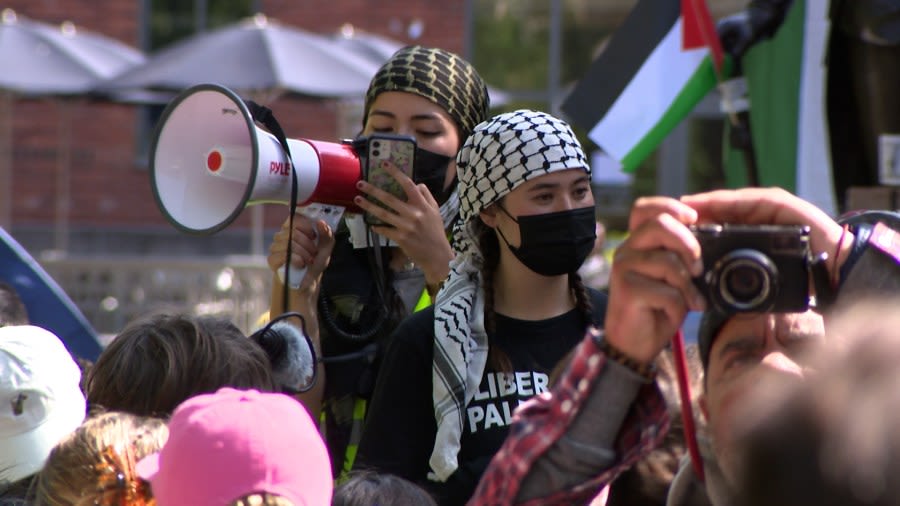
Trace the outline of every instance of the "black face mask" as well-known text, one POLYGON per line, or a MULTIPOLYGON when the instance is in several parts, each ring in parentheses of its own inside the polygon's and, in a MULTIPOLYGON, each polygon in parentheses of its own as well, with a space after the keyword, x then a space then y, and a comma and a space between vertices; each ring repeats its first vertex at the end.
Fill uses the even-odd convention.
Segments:
POLYGON ((512 247, 497 227, 498 233, 518 260, 534 272, 546 276, 555 276, 576 272, 593 249, 596 238, 596 229, 595 210, 593 206, 545 214, 513 217, 500 205, 500 209, 519 225, 521 240, 520 247, 512 247))
POLYGON ((442 205, 449 197, 456 185, 456 179, 445 189, 444 184, 448 167, 453 158, 442 154, 437 153, 417 147, 415 151, 414 174, 413 180, 417 184, 424 184, 428 189, 439 205, 442 205))

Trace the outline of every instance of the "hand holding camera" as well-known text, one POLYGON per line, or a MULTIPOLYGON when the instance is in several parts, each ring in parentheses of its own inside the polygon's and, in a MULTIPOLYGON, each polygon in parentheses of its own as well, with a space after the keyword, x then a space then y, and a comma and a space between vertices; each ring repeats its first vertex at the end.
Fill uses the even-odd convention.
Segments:
POLYGON ((698 222, 707 223, 739 223, 749 225, 794 225, 801 224, 809 227, 809 249, 814 258, 826 253, 825 267, 832 278, 837 279, 839 268, 849 255, 854 239, 853 233, 844 230, 832 217, 816 206, 780 188, 746 188, 735 190, 719 190, 681 197, 680 201, 695 210, 698 216, 698 222))
POLYGON ((678 200, 666 197, 643 197, 634 204, 629 221, 629 237, 617 248, 610 278, 610 298, 605 325, 607 340, 635 360, 652 360, 680 327, 688 311, 717 307, 729 311, 805 311, 810 303, 810 259, 827 253, 826 268, 833 277, 851 249, 854 237, 819 208, 783 190, 775 188, 750 188, 737 190, 721 190, 682 197, 678 200), (712 223, 729 225, 704 225, 712 223))

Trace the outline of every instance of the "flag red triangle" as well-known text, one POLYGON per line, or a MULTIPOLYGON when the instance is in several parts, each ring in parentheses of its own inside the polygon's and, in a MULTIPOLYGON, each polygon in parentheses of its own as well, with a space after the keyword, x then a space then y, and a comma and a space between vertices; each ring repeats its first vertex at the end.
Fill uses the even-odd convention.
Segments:
POLYGON ((685 50, 709 47, 714 64, 717 70, 721 70, 723 59, 723 53, 719 39, 705 0, 681 0, 682 26, 682 46, 685 50))

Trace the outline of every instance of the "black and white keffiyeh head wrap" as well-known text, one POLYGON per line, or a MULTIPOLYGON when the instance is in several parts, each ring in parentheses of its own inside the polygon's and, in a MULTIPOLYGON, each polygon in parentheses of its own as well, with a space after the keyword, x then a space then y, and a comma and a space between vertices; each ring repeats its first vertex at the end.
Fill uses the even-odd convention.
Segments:
POLYGON ((566 123, 545 113, 528 110, 519 110, 496 116, 476 127, 459 152, 457 159, 461 219, 454 232, 454 245, 457 255, 451 264, 450 274, 435 302, 435 338, 433 360, 433 397, 437 428, 435 444, 430 460, 429 479, 444 482, 457 468, 465 408, 477 392, 486 364, 488 345, 484 322, 484 301, 480 271, 483 260, 469 227, 483 210, 526 181, 555 171, 578 168, 590 172, 588 162, 575 135, 566 123))

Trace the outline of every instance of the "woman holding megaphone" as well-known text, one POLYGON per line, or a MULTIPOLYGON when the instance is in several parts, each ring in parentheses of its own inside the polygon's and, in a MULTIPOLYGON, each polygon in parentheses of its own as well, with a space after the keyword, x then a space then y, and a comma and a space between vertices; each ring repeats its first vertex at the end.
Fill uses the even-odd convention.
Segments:
MULTIPOLYGON (((413 178, 405 174, 389 161, 379 165, 402 189, 402 199, 363 180, 357 184, 360 192, 384 205, 359 196, 354 203, 366 213, 346 215, 334 232, 324 221, 296 214, 291 232, 287 220, 272 242, 268 263, 275 274, 284 265, 290 236, 291 266, 308 270, 298 289, 290 290, 288 307, 306 316, 306 329, 325 365, 316 388, 300 397, 310 411, 321 418, 335 476, 351 468, 369 396, 373 389, 381 352, 396 325, 408 315, 428 305, 448 274, 454 254, 448 236, 459 215, 455 158, 458 151, 475 126, 488 117, 489 99, 486 85, 470 63, 452 53, 436 48, 410 46, 397 51, 374 75, 365 98, 362 136, 393 134, 415 137, 413 178)), ((277 275, 273 276, 272 311, 284 309, 282 282, 277 275)))

